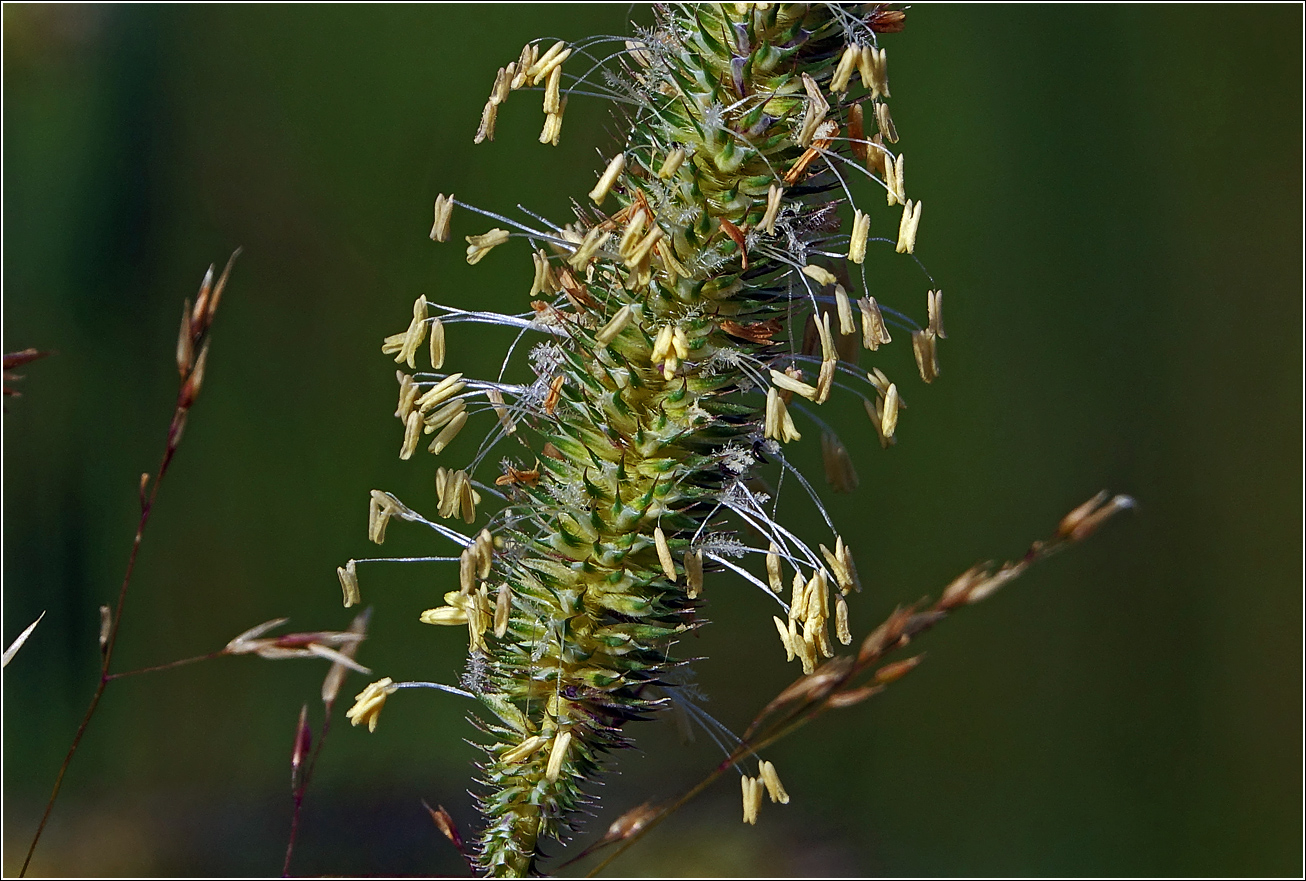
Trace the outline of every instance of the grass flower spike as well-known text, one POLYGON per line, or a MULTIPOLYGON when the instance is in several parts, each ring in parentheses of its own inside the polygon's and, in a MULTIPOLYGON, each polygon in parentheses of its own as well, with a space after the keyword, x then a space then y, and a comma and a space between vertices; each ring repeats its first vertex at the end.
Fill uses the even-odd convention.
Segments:
MULTIPOLYGON (((938 376, 936 293, 926 327, 870 297, 864 262, 869 249, 914 253, 921 219, 920 201, 908 198, 886 102, 889 94, 883 34, 902 29, 903 14, 880 6, 728 4, 659 8, 655 25, 622 44, 530 45, 497 75, 476 140, 490 139, 513 90, 541 88, 547 122, 539 140, 557 144, 569 96, 603 92, 628 111, 628 140, 596 170, 596 182, 572 223, 555 226, 530 215, 521 223, 441 195, 430 237, 441 242, 479 213, 488 221, 465 237, 470 265, 515 238, 528 241, 534 269, 530 311, 507 316, 417 301, 407 329, 384 340, 383 351, 414 372, 400 372, 401 458, 416 456, 420 434, 436 434, 428 451, 448 458, 463 427, 485 433, 474 459, 438 468, 436 519, 427 519, 384 491, 371 494, 370 537, 380 544, 390 518, 421 524, 453 546, 448 581, 443 605, 420 613, 423 622, 469 628, 469 662, 461 685, 481 704, 483 828, 476 843, 481 868, 494 876, 532 873, 542 843, 572 831, 608 752, 629 744, 628 725, 675 701, 676 644, 702 621, 696 614, 720 572, 740 575, 774 598, 782 650, 808 673, 834 654, 829 631, 849 643, 846 595, 856 586, 852 557, 807 481, 787 461, 784 445, 820 437, 831 481, 841 491, 858 484, 848 451, 814 410, 825 403, 860 397, 883 443, 894 440, 904 406, 896 384, 855 367, 858 351, 890 344, 889 324, 908 330, 923 380, 938 376), (536 339, 528 357, 535 379, 523 384, 439 372, 462 324, 507 326, 536 339), (754 480, 765 466, 779 468, 809 493, 831 532, 817 551, 773 516, 754 480), (867 179, 888 198, 853 201, 853 177, 867 179), (415 357, 430 334, 432 371, 415 370, 415 357), (439 522, 456 516, 470 524, 470 535, 439 522)), ((744 820, 754 823, 763 797, 788 802, 773 765, 762 761, 755 776, 744 778, 744 820)), ((368 686, 351 718, 372 725, 392 687, 389 679, 368 686)), ((358 602, 358 559, 339 572, 347 602, 358 602)))

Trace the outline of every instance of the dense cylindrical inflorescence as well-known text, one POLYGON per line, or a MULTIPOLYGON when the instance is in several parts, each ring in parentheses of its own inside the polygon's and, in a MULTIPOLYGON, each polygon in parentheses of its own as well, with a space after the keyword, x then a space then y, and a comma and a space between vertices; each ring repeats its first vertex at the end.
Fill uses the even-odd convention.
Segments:
MULTIPOLYGON (((427 341, 434 372, 399 373, 403 459, 411 456, 425 433, 440 454, 469 420, 483 419, 490 431, 472 465, 437 471, 438 515, 474 524, 485 495, 505 502, 473 536, 424 518, 387 493, 373 491, 370 534, 379 543, 392 516, 425 524, 460 546, 459 583, 422 621, 468 627, 470 659, 462 687, 485 707, 480 865, 494 876, 530 873, 541 842, 565 835, 608 751, 627 744, 626 722, 645 718, 672 699, 676 642, 696 626, 705 572, 733 569, 775 597, 783 613, 774 619, 784 652, 808 672, 832 653, 829 629, 848 642, 846 594, 857 586, 851 555, 837 535, 817 553, 769 515, 751 478, 769 461, 793 473, 780 445, 799 439, 804 414, 821 429, 827 476, 838 490, 857 485, 847 450, 801 400, 820 405, 837 388, 861 397, 883 445, 893 442, 902 397, 882 371, 856 368, 857 351, 888 344, 891 324, 908 329, 922 379, 937 376, 936 340, 943 336, 940 293, 931 290, 923 328, 869 296, 862 265, 869 243, 912 252, 922 209, 905 195, 903 160, 888 109, 889 86, 881 35, 901 29, 903 13, 880 6, 728 4, 659 8, 655 25, 610 53, 599 43, 526 47, 519 59, 500 70, 475 139, 493 138, 500 105, 518 88, 542 88, 547 119, 540 141, 557 143, 569 94, 607 92, 629 109, 629 139, 606 166, 573 224, 540 229, 496 217, 503 226, 467 238, 469 264, 514 237, 530 241, 535 268, 531 311, 515 317, 416 303, 409 329, 386 340, 384 350, 411 367, 427 341), (543 335, 530 354, 534 382, 475 381, 443 371, 446 326, 479 321, 543 335), (847 179, 857 176, 874 180, 886 196, 891 237, 870 238, 871 210, 855 207, 847 179), (496 474, 485 474, 489 451, 502 443, 518 453, 496 474), (764 538, 752 548, 729 531, 733 522, 764 538), (579 79, 563 72, 579 59, 586 71, 579 79), (752 555, 758 575, 731 560, 752 555)), ((448 240, 454 212, 479 211, 443 195, 436 202, 432 239, 448 240)), ((354 718, 372 723, 386 695, 401 686, 384 679, 354 718)), ((357 560, 339 570, 348 605, 358 598, 357 560)), ((761 775, 743 787, 760 801, 761 775)))

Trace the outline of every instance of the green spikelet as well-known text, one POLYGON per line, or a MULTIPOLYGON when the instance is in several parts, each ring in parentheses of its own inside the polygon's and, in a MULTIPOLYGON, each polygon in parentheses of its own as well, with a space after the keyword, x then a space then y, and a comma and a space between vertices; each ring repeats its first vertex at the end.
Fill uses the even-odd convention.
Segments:
MULTIPOLYGON (((920 206, 906 200, 887 107, 888 86, 878 34, 901 29, 902 14, 876 7, 728 4, 660 9, 655 27, 627 45, 617 65, 624 97, 636 99, 628 140, 590 193, 589 207, 569 228, 496 230, 467 238, 470 264, 513 236, 525 235, 536 249, 535 319, 475 315, 476 320, 520 326, 547 336, 531 355, 537 379, 527 387, 436 374, 402 375, 398 416, 405 423, 404 459, 428 432, 438 453, 463 426, 474 402, 487 397, 497 415, 490 440, 524 444, 538 463, 476 481, 474 471, 439 471, 440 515, 474 522, 481 492, 502 491, 507 500, 477 539, 425 520, 387 494, 373 493, 372 537, 381 540, 388 517, 422 521, 463 546, 460 586, 422 620, 469 627, 472 674, 463 681, 484 706, 483 829, 477 847, 482 867, 493 876, 530 874, 541 842, 566 836, 606 753, 627 744, 627 722, 646 718, 667 702, 675 642, 695 626, 703 570, 742 569, 726 559, 746 551, 767 555, 767 573, 753 581, 779 595, 782 562, 797 573, 786 622, 776 618, 785 651, 809 671, 830 652, 829 619, 846 643, 846 593, 855 585, 851 560, 841 539, 818 555, 768 516, 746 482, 763 461, 784 460, 781 444, 801 436, 789 408, 826 401, 834 385, 864 384, 862 397, 884 444, 893 441, 899 397, 883 373, 854 370, 858 338, 868 350, 890 341, 879 306, 870 296, 852 301, 844 257, 861 264, 869 222, 857 211, 851 235, 840 234, 836 203, 851 196, 844 178, 868 174, 885 188, 899 235, 877 241, 912 251, 920 206), (720 531, 725 515, 764 534, 768 547, 750 549, 720 531)), ((476 140, 493 137, 499 107, 514 89, 543 85, 547 120, 540 140, 557 143, 566 102, 562 66, 574 51, 560 43, 549 50, 528 46, 518 61, 500 70, 476 140)), ((430 332, 433 368, 442 367, 444 323, 472 319, 454 308, 433 319, 421 298, 408 331, 387 339, 384 350, 413 368, 416 350, 430 332)), ((912 331, 922 378, 937 374, 938 296, 931 293, 929 327, 912 331)), ((822 444, 831 481, 844 490, 857 482, 842 444, 827 433, 822 444)), ((432 239, 447 240, 454 200, 440 197, 432 239)))

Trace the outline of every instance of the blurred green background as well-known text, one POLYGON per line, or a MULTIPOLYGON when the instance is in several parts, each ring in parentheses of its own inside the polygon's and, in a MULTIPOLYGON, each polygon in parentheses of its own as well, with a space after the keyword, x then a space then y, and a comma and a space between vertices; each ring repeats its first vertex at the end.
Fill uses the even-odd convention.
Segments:
MULTIPOLYGON (((739 824, 738 786, 726 780, 615 864, 629 874, 1298 875, 1302 870, 1301 7, 917 6, 903 34, 888 36, 893 111, 910 164, 910 192, 927 203, 917 252, 948 295, 942 380, 926 389, 904 345, 878 356, 909 402, 896 447, 884 453, 852 401, 834 414, 862 475, 858 494, 831 500, 869 588, 854 606, 854 631, 865 632, 896 604, 934 592, 977 559, 1014 556, 1100 487, 1135 494, 1139 510, 921 641, 928 662, 881 698, 824 718, 771 751, 794 801, 764 808, 758 829, 739 824)), ((4 865, 15 872, 96 676, 98 606, 115 596, 136 519, 136 476, 155 467, 176 388, 172 356, 181 299, 194 294, 205 266, 244 246, 215 327, 207 381, 142 551, 114 666, 123 670, 208 651, 255 623, 286 614, 296 629, 344 628, 334 566, 366 554, 366 493, 378 486, 429 509, 434 461, 399 462, 393 367, 378 343, 405 326, 416 294, 463 307, 524 308, 531 270, 523 248, 501 249, 471 269, 460 245, 429 242, 431 200, 440 191, 503 212, 518 203, 564 221, 624 128, 597 99, 572 99, 559 148, 540 146, 538 95, 515 95, 500 112, 498 141, 470 143, 495 72, 530 38, 625 34, 650 11, 622 6, 4 6, 4 347, 58 350, 29 368, 4 417, 4 642, 45 609, 47 617, 4 676, 4 865)), ((324 663, 236 657, 113 685, 73 767, 33 871, 45 874, 273 874, 279 870, 290 814, 288 754, 301 702, 315 712, 324 663)), ((462 867, 418 803, 444 803, 466 829, 474 826, 464 705, 432 692, 394 697, 375 735, 337 720, 306 808, 297 873, 459 873, 462 867)), ((724 575, 709 585, 711 625, 692 647, 710 711, 737 730, 796 672, 780 656, 763 596, 724 575)), ((364 567, 374 630, 359 656, 381 676, 455 681, 466 642, 417 622, 452 577, 452 568, 364 567)), ((662 721, 637 733, 643 750, 620 757, 592 834, 641 800, 673 796, 718 760, 706 737, 684 746, 662 721)), ((923 318, 926 283, 906 260, 875 263, 874 294, 923 318)), ((449 328, 450 363, 476 376, 493 372, 508 336, 449 328)), ((385 551, 432 553, 425 534, 397 524, 385 551)), ((492 225, 458 213, 456 237, 492 225)), ((814 435, 797 457, 819 472, 814 435)), ((793 496, 793 522, 813 520, 793 496)))

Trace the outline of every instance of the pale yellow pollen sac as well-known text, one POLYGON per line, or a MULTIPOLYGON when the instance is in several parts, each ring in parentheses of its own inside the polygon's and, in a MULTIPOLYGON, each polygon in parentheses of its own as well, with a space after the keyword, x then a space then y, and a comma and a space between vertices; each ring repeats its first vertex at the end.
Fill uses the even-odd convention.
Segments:
POLYGON ((801 440, 801 436, 796 427, 783 401, 779 402, 780 431, 781 435, 780 439, 782 443, 787 443, 791 441, 801 440))
POLYGON ((417 442, 421 435, 422 417, 418 411, 411 411, 406 418, 404 438, 399 455, 402 461, 410 459, 416 448, 417 442))
POLYGON ((359 587, 356 569, 356 563, 355 559, 350 559, 344 567, 338 567, 337 570, 343 593, 343 604, 346 609, 357 603, 361 602, 361 593, 359 587))
POLYGON ((771 541, 766 557, 766 565, 769 587, 778 596, 783 590, 781 563, 778 546, 771 541))
POLYGON ((631 40, 625 40, 625 47, 630 58, 636 62, 640 67, 649 68, 651 65, 651 60, 648 50, 641 47, 644 45, 631 40))
POLYGON ((442 321, 437 317, 430 320, 430 329, 429 352, 432 368, 438 370, 443 366, 446 353, 445 328, 442 321))
POLYGON ((558 113, 561 108, 561 99, 560 84, 562 71, 560 67, 554 67, 548 75, 546 83, 543 105, 544 112, 550 115, 558 113))
POLYGON ((854 218, 849 246, 848 259, 852 262, 859 265, 864 263, 869 235, 869 226, 870 220, 869 215, 865 214, 859 210, 855 209, 854 218))
POLYGON ((657 363, 665 359, 671 353, 673 331, 671 325, 664 325, 659 331, 657 336, 654 341, 651 352, 650 359, 652 363, 657 363))
MULTIPOLYGON (((806 385, 804 378, 804 372, 794 364, 785 368, 785 370, 781 373, 791 381, 798 382, 802 382, 806 385)), ((780 400, 788 406, 792 402, 795 392, 789 388, 777 386, 780 400)), ((813 387, 813 398, 815 395, 815 387, 813 387)))
POLYGON ((460 470, 451 471, 440 466, 436 473, 436 486, 438 501, 438 515, 445 518, 452 518, 459 515, 461 511, 464 487, 468 482, 467 472, 460 470))
POLYGON ((810 400, 814 400, 818 391, 815 387, 791 377, 787 374, 773 369, 770 372, 772 384, 778 388, 798 394, 810 400))
POLYGON ((859 68, 863 84, 871 93, 873 99, 890 96, 887 78, 887 51, 873 46, 867 46, 862 48, 859 68))
POLYGON ((877 127, 885 142, 892 143, 897 143, 899 139, 887 103, 877 102, 874 105, 877 127))
POLYGON ((834 657, 834 651, 829 637, 828 628, 825 621, 823 619, 821 624, 815 628, 815 639, 817 650, 822 657, 829 658, 834 657))
MULTIPOLYGON (((876 390, 881 399, 887 393, 888 387, 891 383, 886 374, 877 367, 867 373, 867 378, 870 383, 876 390)), ((905 406, 900 399, 900 407, 905 406)))
POLYGON ((796 570, 792 581, 789 617, 791 621, 806 619, 806 614, 808 599, 808 589, 809 581, 803 575, 801 571, 796 570))
POLYGON ((662 329, 655 341, 651 360, 654 365, 661 363, 663 377, 668 381, 674 378, 676 371, 680 364, 680 360, 676 353, 675 338, 675 329, 670 325, 665 325, 662 329))
POLYGON ((572 50, 566 47, 565 42, 559 41, 533 63, 529 69, 527 74, 532 84, 537 84, 552 73, 554 69, 559 67, 570 55, 572 50))
POLYGON ((788 804, 790 799, 780 780, 773 764, 768 761, 760 761, 761 779, 765 786, 770 799, 772 803, 788 804))
POLYGON ((427 301, 423 294, 414 301, 413 312, 413 317, 408 328, 405 333, 402 345, 398 351, 395 359, 395 363, 406 362, 411 370, 415 367, 415 355, 417 349, 425 339, 427 331, 426 323, 427 319, 427 301))
POLYGON ((558 780, 572 740, 572 733, 568 728, 555 735, 546 769, 545 778, 552 783, 558 780))
POLYGON ((469 653, 484 652, 487 647, 484 635, 491 625, 493 617, 493 610, 488 601, 488 592, 485 584, 481 586, 472 597, 468 605, 469 647, 469 653))
POLYGON ((456 373, 450 375, 436 384, 420 396, 415 402, 418 409, 424 413, 441 404, 459 394, 465 389, 466 385, 462 380, 463 373, 456 373))
POLYGON ((857 329, 852 312, 851 303, 847 293, 842 285, 836 284, 835 289, 836 308, 839 321, 839 330, 841 335, 850 335, 856 333, 857 329))
POLYGON ((478 535, 474 546, 477 560, 477 576, 483 580, 488 578, 492 569, 494 544, 492 535, 487 529, 483 529, 478 535))
POLYGON ((889 437, 883 434, 882 426, 883 422, 883 398, 878 398, 873 402, 864 398, 863 403, 868 417, 874 426, 881 446, 886 449, 897 441, 893 437, 889 437))
POLYGON ((798 642, 799 656, 802 663, 804 675, 809 675, 814 672, 818 662, 816 637, 814 628, 810 628, 804 625, 804 633, 802 639, 798 642))
POLYGON ((777 440, 779 436, 779 413, 777 405, 781 403, 779 395, 774 386, 768 389, 764 414, 764 437, 777 440))
POLYGON ((369 540, 379 545, 384 542, 386 527, 393 510, 389 497, 386 493, 378 490, 372 490, 369 501, 369 517, 368 522, 369 540))
POLYGON ((460 553, 459 564, 459 573, 460 593, 468 595, 475 591, 477 582, 477 556, 474 544, 473 545, 466 548, 460 553))
POLYGON ((903 214, 900 221, 899 238, 895 249, 897 253, 914 253, 915 244, 919 225, 922 206, 921 202, 913 202, 909 199, 905 204, 903 214))
POLYGON ((760 807, 762 802, 763 790, 762 784, 759 779, 744 775, 741 780, 743 805, 743 823, 751 825, 756 824, 760 807))
POLYGON ((676 258, 672 249, 664 237, 657 242, 656 251, 661 259, 670 282, 674 284, 677 278, 688 278, 689 274, 684 267, 676 258))
POLYGON ((468 623, 468 614, 465 610, 452 606, 444 606, 424 611, 420 617, 421 623, 436 625, 451 626, 464 625, 468 623))
POLYGON ((808 73, 802 73, 802 80, 808 99, 806 110, 800 130, 798 139, 801 146, 806 147, 810 146, 817 129, 825 119, 830 106, 822 94, 818 85, 808 73))
MULTIPOLYGON (((836 555, 842 564, 850 579, 853 589, 860 592, 861 588, 856 567, 849 548, 845 544, 842 538, 837 536, 836 545, 836 555)), ((842 592, 847 593, 847 589, 842 592)))
POLYGON ((927 295, 928 327, 937 337, 946 339, 947 335, 944 329, 942 319, 942 291, 929 291, 927 295))
POLYGON ((619 242, 618 251, 623 260, 628 260, 633 253, 643 232, 647 215, 643 208, 637 208, 631 216, 619 242))
POLYGON ((481 494, 471 487, 471 480, 467 479, 462 485, 462 491, 458 497, 458 502, 462 509, 462 522, 467 523, 473 522, 477 515, 477 505, 481 504, 481 494))
POLYGON ((877 98, 875 62, 877 57, 874 46, 861 46, 859 53, 858 64, 859 72, 863 87, 870 92, 873 100, 877 98))
POLYGON ((667 180, 674 176, 686 158, 686 153, 684 149, 680 147, 676 147, 667 154, 657 176, 663 180, 667 180))
POLYGON ((510 82, 510 89, 515 90, 527 85, 528 71, 538 59, 538 45, 528 44, 523 49, 521 55, 516 63, 514 73, 510 82))
POLYGON ((513 764, 520 763, 540 749, 549 740, 545 737, 540 735, 534 735, 525 739, 518 745, 507 750, 499 756, 500 761, 506 764, 513 764))
POLYGON ((473 265, 479 262, 493 248, 508 241, 510 236, 507 230, 495 228, 481 235, 464 237, 468 244, 466 259, 469 264, 473 265))
POLYGON ((620 309, 595 335, 596 342, 602 346, 608 346, 629 324, 633 315, 632 306, 628 304, 620 309))
POLYGON ((768 389, 766 410, 764 426, 764 435, 769 438, 776 439, 783 443, 801 439, 801 435, 797 430, 788 412, 785 404, 777 392, 775 386, 768 389))
POLYGON ((502 426, 507 434, 513 434, 516 430, 514 421, 508 411, 501 391, 496 388, 487 388, 486 397, 491 403, 497 415, 502 426))
POLYGON ((930 329, 913 331, 912 335, 913 349, 922 380, 930 384, 940 373, 937 351, 937 337, 930 329))
POLYGON ((660 526, 654 529, 654 539, 657 553, 661 567, 668 580, 674 583, 678 580, 672 555, 667 540, 663 531, 660 526))
POLYGON ((849 83, 852 75, 857 69, 860 58, 859 48, 853 45, 847 45, 842 55, 831 78, 830 91, 843 93, 847 92, 849 83))
POLYGON ((460 398, 449 402, 424 417, 424 433, 428 434, 432 433, 450 422, 466 409, 466 401, 460 398))
POLYGON ((843 593, 836 596, 836 635, 842 645, 851 645, 852 637, 848 617, 849 613, 848 606, 843 593))
POLYGON ((830 313, 823 313, 816 325, 821 338, 823 358, 816 388, 815 404, 823 404, 828 398, 832 387, 837 365, 838 355, 829 326, 830 322, 830 313))
POLYGON ((506 634, 510 618, 512 594, 508 582, 503 582, 498 589, 496 599, 493 632, 496 638, 502 639, 506 634))
POLYGON ((418 388, 412 376, 396 370, 396 376, 400 384, 398 405, 394 415, 401 420, 406 420, 408 415, 412 411, 417 394, 418 388))
POLYGON ((773 620, 779 634, 781 641, 786 653, 786 662, 790 662, 795 658, 794 648, 790 640, 789 627, 777 616, 773 616, 773 620))
POLYGON ((773 183, 768 190, 766 209, 760 222, 758 228, 763 230, 769 235, 775 235, 775 223, 782 205, 784 189, 778 185, 773 183))
POLYGON ((882 418, 881 431, 885 437, 893 437, 895 432, 898 419, 899 402, 896 384, 891 384, 885 396, 882 418))
POLYGON ((596 226, 588 232, 574 253, 568 260, 568 264, 578 271, 584 270, 587 265, 610 237, 611 233, 596 226))
POLYGON ((904 204, 906 200, 905 193, 905 154, 899 153, 896 159, 885 154, 885 169, 884 174, 887 205, 891 207, 896 204, 904 204))
POLYGON ((479 144, 487 140, 493 141, 497 119, 498 103, 491 97, 484 106, 480 122, 473 139, 474 144, 479 144))
POLYGON ((451 227, 451 217, 454 204, 454 194, 447 195, 438 194, 434 204, 434 220, 430 235, 431 240, 438 242, 446 242, 450 239, 451 227))
POLYGON ((677 357, 683 360, 688 357, 690 350, 687 336, 681 327, 677 325, 673 330, 672 339, 672 345, 677 357))
POLYGON ((531 289, 528 296, 532 298, 541 293, 551 295, 559 291, 559 284, 547 256, 543 250, 539 249, 532 254, 534 266, 534 276, 531 289))
POLYGON ((458 472, 447 469, 440 465, 436 470, 435 485, 438 500, 437 511, 438 515, 446 518, 454 516, 454 509, 451 500, 456 498, 454 491, 458 472))
POLYGON ((841 537, 836 536, 836 550, 832 551, 823 544, 819 545, 819 549, 829 565, 843 594, 852 588, 852 577, 839 553, 839 549, 843 548, 841 537))
POLYGON ((381 350, 383 354, 393 354, 401 350, 407 337, 407 332, 390 335, 384 338, 381 350))
POLYGON ((802 268, 803 273, 817 282, 820 286, 826 286, 835 284, 837 279, 831 272, 820 266, 809 264, 802 268))
POLYGON ((389 695, 398 689, 389 676, 368 685, 363 691, 356 696, 355 705, 345 714, 354 727, 366 722, 370 734, 376 730, 380 713, 389 695))
POLYGON ((879 306, 874 297, 867 296, 859 299, 858 304, 862 318, 862 332, 863 346, 870 350, 877 350, 880 345, 892 342, 879 306))
MULTIPOLYGON (((563 117, 562 112, 555 114, 546 114, 545 123, 538 140, 540 143, 555 146, 559 143, 563 117)), ((562 107, 564 112, 568 100, 564 97, 562 107)))
POLYGON ((827 627, 828 615, 828 584, 823 570, 818 570, 807 585, 807 601, 806 616, 803 620, 805 639, 811 640, 815 648, 824 657, 833 657, 833 650, 829 640, 827 627))
POLYGON ((859 477, 846 447, 837 436, 823 431, 821 441, 823 466, 827 482, 835 492, 850 493, 856 490, 859 485, 859 477))
POLYGON ((807 624, 819 626, 825 623, 829 616, 829 583, 825 577, 825 569, 817 569, 807 581, 807 624))
POLYGON ((684 559, 684 564, 686 575, 686 582, 687 594, 690 599, 696 599, 700 594, 703 588, 703 558, 701 550, 685 552, 684 559))
POLYGON ((879 175, 883 180, 888 174, 887 165, 891 161, 889 151, 884 145, 882 135, 877 133, 867 139, 866 150, 866 168, 873 175, 879 175))
POLYGON ((661 228, 655 225, 649 232, 633 249, 630 255, 625 262, 628 268, 634 269, 644 263, 648 258, 654 247, 664 238, 665 234, 661 228))
POLYGON ((480 496, 472 487, 470 479, 466 477, 464 471, 464 478, 460 487, 458 499, 461 516, 465 523, 470 524, 476 520, 476 505, 480 500, 480 496))
POLYGON ((589 197, 597 204, 601 205, 623 171, 625 166, 625 156, 624 152, 615 156, 609 163, 593 190, 589 193, 589 197))
POLYGON ((428 610, 422 613, 420 619, 423 623, 450 626, 465 624, 469 627, 469 651, 473 653, 486 649, 484 634, 491 622, 493 611, 489 605, 487 588, 483 584, 479 589, 471 592, 452 591, 445 594, 446 606, 428 610))
POLYGON ((467 412, 460 412, 439 433, 428 447, 428 451, 438 455, 453 441, 466 423, 468 419, 467 412))
POLYGON ((499 69, 491 93, 490 100, 497 105, 506 101, 512 89, 511 83, 515 78, 517 71, 517 62, 511 62, 505 67, 499 69))

